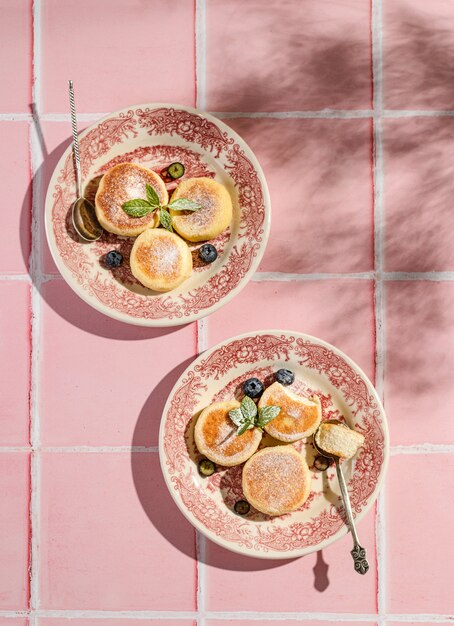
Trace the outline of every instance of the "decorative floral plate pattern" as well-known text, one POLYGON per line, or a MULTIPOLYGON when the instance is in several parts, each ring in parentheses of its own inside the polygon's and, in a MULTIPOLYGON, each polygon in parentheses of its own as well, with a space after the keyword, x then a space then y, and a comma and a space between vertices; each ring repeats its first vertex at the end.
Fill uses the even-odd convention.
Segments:
MULTIPOLYGON (((314 337, 286 331, 262 331, 254 334, 243 335, 229 340, 200 355, 181 376, 170 394, 161 421, 159 447, 161 466, 167 485, 176 503, 192 524, 209 538, 224 547, 240 553, 263 558, 293 558, 321 549, 347 533, 339 487, 333 467, 322 473, 315 470, 313 463, 316 454, 311 442, 297 442, 296 447, 304 454, 313 473, 312 490, 307 502, 296 512, 278 517, 266 516, 253 509, 244 517, 237 515, 233 508, 236 501, 243 498, 241 486, 241 467, 221 468, 210 478, 200 477, 197 467, 200 457, 193 440, 193 426, 200 411, 214 401, 241 397, 241 384, 247 377, 256 376, 269 383, 274 372, 283 367, 293 370, 297 377, 291 389, 303 395, 318 394, 322 403, 323 419, 334 418, 342 419, 365 436, 365 443, 354 459, 342 462, 354 514, 358 521, 374 503, 384 476, 389 453, 388 432, 384 411, 374 388, 360 368, 338 349, 314 337)), ((280 445, 266 435, 261 445, 280 445)))
MULTIPOLYGON (((138 163, 159 171, 175 160, 185 164, 185 177, 212 176, 228 188, 233 200, 234 212, 230 229, 215 241, 220 256, 212 265, 202 266, 196 262, 194 274, 176 290, 163 294, 152 292, 138 283, 130 273, 129 260, 132 239, 105 233, 99 241, 92 243, 81 242, 74 231, 70 217, 70 207, 76 196, 76 191, 71 147, 66 150, 53 173, 46 197, 45 222, 48 241, 53 258, 64 278, 77 294, 99 311, 125 322, 147 326, 170 326, 188 323, 211 313, 233 297, 247 282, 263 255, 269 231, 270 207, 267 185, 262 171, 250 148, 232 129, 212 116, 183 106, 149 104, 129 108, 112 114, 84 131, 80 136, 81 165, 86 197, 93 199, 102 174, 115 164, 126 161, 138 163), (124 264, 113 273, 103 265, 102 256, 112 248, 123 252, 124 264)), ((197 245, 192 245, 193 257, 197 262, 197 245)))

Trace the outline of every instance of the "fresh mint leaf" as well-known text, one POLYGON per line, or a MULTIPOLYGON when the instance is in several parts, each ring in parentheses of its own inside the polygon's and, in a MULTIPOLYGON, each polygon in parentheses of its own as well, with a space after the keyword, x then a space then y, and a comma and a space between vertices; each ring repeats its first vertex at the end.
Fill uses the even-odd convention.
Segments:
POLYGON ((202 205, 194 201, 184 198, 180 198, 170 202, 167 207, 173 210, 180 211, 185 211, 183 210, 192 211, 196 211, 202 208, 202 205))
POLYGON ((172 221, 172 219, 170 215, 166 210, 161 208, 159 211, 159 219, 160 223, 163 227, 171 232, 173 232, 172 221))
POLYGON ((237 431, 237 436, 239 436, 241 435, 248 430, 254 428, 254 421, 252 420, 248 421, 245 421, 244 425, 240 427, 237 431))
POLYGON ((159 197, 157 193, 150 184, 146 183, 146 193, 148 202, 151 206, 155 206, 156 207, 160 206, 160 201, 159 197))
POLYGON ((248 420, 254 419, 257 414, 257 407, 253 400, 249 396, 245 396, 241 403, 241 410, 245 418, 248 420))
POLYGON ((246 418, 241 409, 242 408, 236 408, 229 411, 229 416, 232 421, 237 427, 237 436, 241 435, 249 429, 254 427, 254 419, 252 418, 250 419, 246 418))
POLYGON ((241 427, 244 423, 245 419, 242 412, 240 408, 236 408, 229 411, 229 416, 232 421, 237 427, 241 427))
POLYGON ((278 416, 281 410, 281 407, 272 405, 264 407, 259 409, 258 419, 256 421, 256 426, 262 428, 270 422, 276 417, 278 416))
POLYGON ((147 200, 141 199, 133 199, 126 202, 122 205, 122 209, 131 217, 142 217, 148 214, 153 211, 155 207, 152 207, 147 200))

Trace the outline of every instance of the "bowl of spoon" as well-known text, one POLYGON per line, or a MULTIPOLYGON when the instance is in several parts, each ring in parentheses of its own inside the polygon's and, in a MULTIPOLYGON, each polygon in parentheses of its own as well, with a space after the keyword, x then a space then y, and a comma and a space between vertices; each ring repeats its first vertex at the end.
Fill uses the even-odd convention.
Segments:
POLYGON ((103 229, 97 218, 95 208, 91 202, 83 196, 82 187, 82 181, 79 150, 79 145, 75 104, 73 81, 69 79, 68 83, 71 118, 73 141, 73 154, 75 169, 77 192, 77 197, 71 207, 71 215, 73 225, 79 237, 85 241, 96 241, 100 239, 103 234, 103 229))

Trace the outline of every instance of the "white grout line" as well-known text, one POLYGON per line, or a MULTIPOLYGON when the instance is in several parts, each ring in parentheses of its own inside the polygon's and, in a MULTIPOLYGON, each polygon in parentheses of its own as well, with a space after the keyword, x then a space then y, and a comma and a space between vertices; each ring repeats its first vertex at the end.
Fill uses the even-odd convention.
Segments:
POLYGON ((394 281, 450 281, 454 280, 454 272, 450 271, 430 271, 428 272, 386 272, 383 276, 385 280, 394 281))
POLYGON ((439 444, 423 443, 425 444, 403 445, 390 446, 390 452, 391 456, 407 455, 430 454, 439 454, 454 453, 454 444, 439 444))
MULTIPOLYGON (((375 115, 371 109, 348 110, 323 109, 325 110, 299 111, 253 112, 225 111, 210 111, 211 115, 224 119, 246 118, 297 119, 356 119, 371 118, 375 115)), ((401 110, 383 109, 382 118, 443 117, 454 117, 454 110, 401 110)), ((0 114, 0 122, 16 122, 31 121, 33 116, 29 113, 17 112, 5 112, 0 114)), ((198 84, 204 95, 203 100, 203 106, 197 101, 197 108, 205 109, 204 105, 206 86, 203 76, 197 75, 197 68, 205 67, 205 56, 204 52, 199 52, 196 61, 196 72, 198 84)), ((44 113, 39 116, 42 122, 70 122, 70 113, 44 113)), ((78 114, 78 120, 82 122, 96 121, 107 116, 109 112, 87 112, 78 114)), ((198 0, 198 10, 196 22, 205 20, 205 0, 198 0)), ((205 41, 205 35, 201 32, 196 35, 201 41, 205 41)))
POLYGON ((397 118, 428 117, 454 117, 454 111, 450 110, 396 110, 384 109, 383 112, 383 117, 388 118, 397 118))
MULTIPOLYGON (((297 273, 275 272, 256 272, 251 279, 254 282, 282 282, 345 279, 374 280, 377 275, 375 271, 367 271, 369 272, 346 273, 297 273)), ((426 272, 382 272, 380 275, 382 281, 434 281, 432 282, 454 281, 454 271, 428 271, 426 272)), ((31 277, 27 274, 0 274, 0 281, 29 281, 31 277)), ((41 274, 41 282, 46 282, 54 280, 63 280, 62 274, 41 274)))
POLYGON ((0 113, 0 122, 16 121, 19 122, 29 122, 33 119, 31 113, 0 113))
MULTIPOLYGON (((369 272, 345 273, 297 273, 275 272, 256 272, 251 279, 254 282, 282 282, 345 279, 374 280, 377 275, 374 270, 369 272)), ((382 272, 380 275, 382 281, 432 281, 437 282, 448 281, 454 281, 454 271, 428 271, 426 272, 382 272)), ((30 276, 25 274, 0 274, 0 281, 30 281, 30 276)), ((41 282, 46 282, 54 280, 63 280, 62 274, 41 274, 41 282)))
MULTIPOLYGON (((384 224, 383 193, 384 188, 382 118, 383 112, 383 90, 382 9, 381 0, 372 0, 371 28, 372 32, 372 56, 373 90, 374 99, 373 106, 374 178, 374 263, 376 276, 375 289, 376 375, 375 385, 380 398, 384 401, 385 343, 385 320, 383 270, 384 263, 383 252, 384 248, 383 233, 384 224)), ((377 499, 376 528, 377 590, 378 624, 382 626, 386 623, 387 600, 386 515, 386 497, 384 487, 377 499)))
MULTIPOLYGON (((23 611, 0 610, 0 618, 21 618, 29 616, 38 618, 65 619, 116 619, 157 620, 170 619, 174 620, 197 619, 197 613, 192 611, 164 611, 142 610, 135 611, 131 610, 118 611, 100 610, 54 610, 23 611)), ((284 621, 291 620, 303 622, 307 621, 358 622, 377 622, 377 614, 372 614, 313 612, 266 612, 246 611, 230 612, 210 611, 206 613, 207 618, 215 620, 249 621, 284 621)), ((389 614, 386 619, 391 622, 420 623, 453 623, 454 616, 447 614, 389 614)))
POLYGON ((1 274, 0 277, 0 281, 26 281, 24 282, 30 281, 30 276, 27 274, 1 274))
POLYGON ((206 0, 196 0, 196 21, 195 25, 196 49, 196 107, 202 110, 206 110, 206 0))

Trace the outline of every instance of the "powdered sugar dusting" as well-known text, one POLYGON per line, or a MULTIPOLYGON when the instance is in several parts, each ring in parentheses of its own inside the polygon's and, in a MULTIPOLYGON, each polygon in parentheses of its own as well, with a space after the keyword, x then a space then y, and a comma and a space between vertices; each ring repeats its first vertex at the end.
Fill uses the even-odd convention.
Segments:
POLYGON ((243 470, 244 474, 252 500, 263 505, 271 513, 282 513, 294 508, 300 501, 307 489, 307 473, 302 462, 296 455, 288 453, 286 448, 269 448, 252 458, 243 470))
POLYGON ((170 278, 178 272, 182 261, 182 252, 175 242, 165 237, 156 237, 151 242, 141 244, 137 251, 137 259, 147 273, 155 274, 166 278, 170 278))

